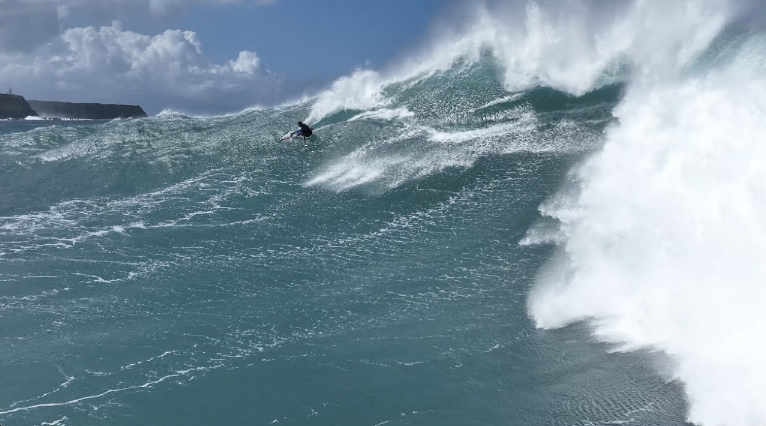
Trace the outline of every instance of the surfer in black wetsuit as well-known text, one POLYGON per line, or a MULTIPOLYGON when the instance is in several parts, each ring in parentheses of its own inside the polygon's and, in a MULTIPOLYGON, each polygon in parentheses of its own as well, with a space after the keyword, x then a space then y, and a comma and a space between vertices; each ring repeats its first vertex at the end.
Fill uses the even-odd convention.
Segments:
POLYGON ((304 141, 305 142, 307 138, 309 138, 313 133, 312 129, 307 125, 301 121, 298 122, 299 129, 294 132, 293 133, 294 136, 302 136, 304 141))

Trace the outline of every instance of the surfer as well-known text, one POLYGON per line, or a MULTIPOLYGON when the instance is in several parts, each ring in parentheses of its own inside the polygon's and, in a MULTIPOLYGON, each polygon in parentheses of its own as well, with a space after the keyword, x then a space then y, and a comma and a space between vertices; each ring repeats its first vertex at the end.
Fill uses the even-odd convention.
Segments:
POLYGON ((312 129, 307 125, 301 121, 298 122, 299 129, 292 133, 293 136, 298 137, 296 136, 301 136, 303 137, 303 141, 305 142, 307 138, 311 136, 313 133, 312 129))

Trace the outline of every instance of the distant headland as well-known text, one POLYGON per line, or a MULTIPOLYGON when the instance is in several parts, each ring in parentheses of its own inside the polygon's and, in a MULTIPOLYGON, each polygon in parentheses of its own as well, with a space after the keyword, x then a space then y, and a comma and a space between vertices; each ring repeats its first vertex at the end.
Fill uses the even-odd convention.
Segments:
POLYGON ((28 117, 38 117, 48 119, 100 119, 133 118, 148 117, 141 107, 137 105, 105 104, 95 103, 77 103, 52 101, 26 100, 23 96, 12 94, 9 89, 8 94, 0 94, 0 119, 24 119, 28 117))

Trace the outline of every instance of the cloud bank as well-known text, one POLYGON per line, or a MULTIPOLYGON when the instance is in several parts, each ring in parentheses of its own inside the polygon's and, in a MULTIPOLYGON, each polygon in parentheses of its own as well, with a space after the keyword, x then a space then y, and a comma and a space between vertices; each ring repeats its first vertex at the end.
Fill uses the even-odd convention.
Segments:
MULTIPOLYGON (((273 103, 280 95, 281 79, 264 68, 256 52, 244 50, 230 60, 215 64, 205 56, 202 42, 194 31, 174 29, 151 35, 125 30, 120 20, 113 20, 109 25, 79 27, 64 29, 61 24, 75 10, 81 13, 84 7, 107 16, 117 13, 113 8, 122 1, 94 2, 72 1, 0 1, 0 88, 13 87, 14 92, 31 99, 140 104, 151 114, 166 108, 193 113, 236 111, 248 106, 273 103)), ((153 0, 140 3, 148 14, 165 15, 191 3, 172 0, 153 0)))

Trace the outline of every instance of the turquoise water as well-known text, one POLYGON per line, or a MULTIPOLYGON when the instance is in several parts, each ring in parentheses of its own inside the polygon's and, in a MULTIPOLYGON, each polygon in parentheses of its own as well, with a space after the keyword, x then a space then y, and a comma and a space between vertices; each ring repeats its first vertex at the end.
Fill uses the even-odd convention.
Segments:
MULTIPOLYGON (((682 422, 684 404, 679 388, 651 375, 643 356, 610 355, 579 326, 549 333, 536 329, 526 313, 527 293, 539 268, 552 252, 549 245, 518 245, 539 218, 538 206, 557 190, 569 169, 595 146, 620 89, 612 86, 579 100, 542 88, 459 120, 426 109, 405 120, 330 116, 315 126, 320 138, 309 145, 275 142, 282 130, 307 114, 308 105, 248 112, 226 117, 194 118, 171 114, 149 119, 84 123, 3 123, 2 229, 2 331, 0 414, 6 424, 137 424, 223 423, 228 424, 483 424, 494 423, 565 424, 633 419, 644 424, 682 422), (450 144, 428 138, 432 131, 453 135, 507 126, 498 133, 450 144), (596 118, 594 123, 570 129, 560 125, 563 115, 596 118), (542 117, 528 123, 530 110, 542 117)), ((480 105, 504 95, 499 87, 496 93, 467 93, 466 100, 480 105)))

